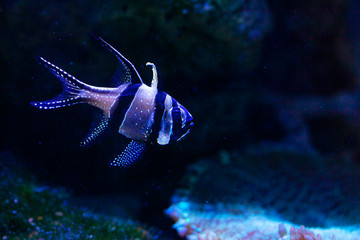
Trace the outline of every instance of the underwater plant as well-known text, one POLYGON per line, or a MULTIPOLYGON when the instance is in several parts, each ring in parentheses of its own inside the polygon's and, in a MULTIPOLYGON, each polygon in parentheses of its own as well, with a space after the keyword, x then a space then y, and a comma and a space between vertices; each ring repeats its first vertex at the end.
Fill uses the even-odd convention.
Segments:
POLYGON ((100 213, 96 213, 88 209, 73 206, 69 203, 71 197, 69 193, 64 189, 45 186, 37 182, 35 178, 24 168, 12 154, 5 152, 0 152, 0 238, 4 240, 7 239, 112 239, 158 239, 159 237, 155 230, 131 220, 118 217, 110 217, 100 213))

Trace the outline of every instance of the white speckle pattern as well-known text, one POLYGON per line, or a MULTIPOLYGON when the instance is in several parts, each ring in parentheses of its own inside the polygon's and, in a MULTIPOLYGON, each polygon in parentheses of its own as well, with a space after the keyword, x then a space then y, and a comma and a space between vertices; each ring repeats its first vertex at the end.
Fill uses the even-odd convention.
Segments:
POLYGON ((155 98, 157 91, 157 89, 149 87, 143 83, 139 88, 134 97, 134 98, 125 114, 125 116, 119 128, 119 133, 131 139, 139 140, 143 141, 147 141, 149 137, 149 132, 153 123, 153 119, 151 116, 155 106, 155 98))
POLYGON ((60 80, 63 85, 64 89, 62 93, 56 97, 52 99, 44 101, 36 102, 31 102, 32 105, 41 109, 54 109, 73 105, 83 102, 79 94, 81 92, 81 88, 84 84, 82 83, 74 77, 55 65, 41 57, 39 57, 39 61, 47 68, 60 80))
POLYGON ((142 156, 146 148, 146 146, 145 142, 132 140, 121 154, 116 157, 110 164, 110 166, 115 166, 125 168, 130 166, 131 165, 142 156))
POLYGON ((110 116, 111 108, 114 104, 120 92, 126 87, 120 86, 117 88, 111 88, 97 87, 85 84, 55 65, 41 57, 39 57, 39 61, 55 75, 59 79, 62 84, 64 89, 62 93, 56 97, 52 99, 39 102, 32 102, 31 104, 36 107, 42 109, 52 109, 71 106, 80 103, 88 103, 103 110, 105 115, 109 118, 110 116))
POLYGON ((44 101, 40 102, 32 102, 32 105, 41 109, 53 109, 65 107, 74 105, 82 102, 80 102, 75 101, 77 100, 81 97, 79 96, 61 100, 57 100, 60 95, 59 96, 51 100, 44 101))
POLYGON ((103 117, 97 126, 91 130, 86 138, 80 142, 80 146, 83 147, 89 146, 91 144, 96 142, 103 134, 108 127, 109 125, 109 121, 104 115, 103 117))
POLYGON ((78 81, 75 77, 71 75, 62 69, 48 61, 41 57, 39 58, 42 63, 58 77, 60 77, 62 82, 65 81, 69 84, 77 88, 76 83, 71 80, 78 81))

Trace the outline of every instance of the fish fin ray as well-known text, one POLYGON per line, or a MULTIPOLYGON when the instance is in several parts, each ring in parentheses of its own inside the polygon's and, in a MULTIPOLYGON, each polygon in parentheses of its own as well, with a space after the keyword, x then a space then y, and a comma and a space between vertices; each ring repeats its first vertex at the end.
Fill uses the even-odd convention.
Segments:
POLYGON ((116 87, 123 84, 129 84, 131 83, 131 79, 130 79, 126 76, 129 76, 125 73, 124 72, 123 68, 119 66, 111 78, 111 85, 115 87, 116 87))
POLYGON ((110 164, 110 166, 126 168, 130 166, 136 161, 139 159, 141 159, 146 149, 146 143, 142 141, 132 140, 127 146, 122 153, 115 158, 110 164))
POLYGON ((32 101, 30 104, 35 107, 43 109, 52 109, 70 106, 73 105, 84 102, 84 100, 81 96, 81 91, 88 88, 89 86, 83 83, 65 71, 48 61, 41 57, 37 57, 37 59, 41 65, 43 65, 54 75, 59 79, 63 86, 63 91, 57 96, 51 99, 43 101, 32 101))
POLYGON ((64 87, 64 88, 69 89, 79 90, 87 87, 87 85, 76 78, 62 69, 43 58, 38 56, 37 61, 42 65, 46 67, 51 73, 57 77, 64 87))
POLYGON ((101 141, 104 136, 108 133, 109 125, 109 119, 104 115, 103 115, 96 121, 94 121, 93 125, 86 137, 80 142, 80 147, 87 147, 91 146, 96 143, 101 141))
POLYGON ((104 47, 116 56, 120 62, 120 67, 124 73, 122 78, 120 78, 121 85, 122 84, 132 83, 132 80, 138 80, 140 83, 144 83, 143 82, 139 74, 133 64, 128 60, 119 52, 113 47, 108 43, 100 37, 93 34, 91 34, 94 39, 98 42, 100 43, 100 45, 104 47))
POLYGON ((42 101, 34 101, 30 102, 31 105, 37 108, 44 109, 52 109, 65 107, 70 106, 84 102, 83 101, 83 99, 75 94, 70 94, 67 92, 63 91, 62 93, 55 97, 51 99, 42 101))

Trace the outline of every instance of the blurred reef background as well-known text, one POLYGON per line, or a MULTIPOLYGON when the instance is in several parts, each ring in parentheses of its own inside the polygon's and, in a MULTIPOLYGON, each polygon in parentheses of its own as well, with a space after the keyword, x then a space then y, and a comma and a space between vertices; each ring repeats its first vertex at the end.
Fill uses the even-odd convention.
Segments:
POLYGON ((254 0, 82 1, 50 1, 0 0, 1 133, 0 150, 0 238, 5 239, 225 239, 352 239, 360 240, 360 2, 355 0, 254 0), (143 159, 129 169, 109 168, 108 160, 124 148, 122 136, 107 138, 100 144, 85 150, 76 147, 88 131, 96 112, 91 106, 81 105, 50 111, 43 111, 30 107, 30 101, 47 99, 61 92, 60 82, 35 61, 35 56, 42 56, 87 83, 99 86, 110 86, 110 79, 117 67, 117 60, 89 37, 89 32, 101 36, 133 63, 146 83, 150 84, 152 73, 144 64, 149 61, 156 64, 160 77, 159 87, 181 102, 193 114, 195 126, 185 140, 169 146, 151 145, 143 159))

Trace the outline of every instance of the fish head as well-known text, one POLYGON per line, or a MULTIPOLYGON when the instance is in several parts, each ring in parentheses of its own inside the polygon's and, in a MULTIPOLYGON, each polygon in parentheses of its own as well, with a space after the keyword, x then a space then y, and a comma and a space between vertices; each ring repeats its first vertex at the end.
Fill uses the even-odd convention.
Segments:
POLYGON ((172 128, 172 132, 170 138, 170 142, 174 142, 182 140, 190 131, 190 130, 194 125, 192 116, 188 110, 180 104, 176 104, 178 105, 173 107, 169 110, 169 112, 172 117, 172 124, 173 124, 172 128))

